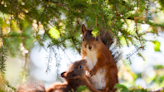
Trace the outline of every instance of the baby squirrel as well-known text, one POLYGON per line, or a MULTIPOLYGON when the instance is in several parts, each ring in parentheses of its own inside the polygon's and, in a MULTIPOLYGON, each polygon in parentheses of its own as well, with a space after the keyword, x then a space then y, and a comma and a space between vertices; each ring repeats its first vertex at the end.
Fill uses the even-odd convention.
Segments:
MULTIPOLYGON (((116 90, 114 87, 117 82, 118 84, 118 74, 117 76, 118 71, 116 63, 114 58, 113 57, 113 56, 107 47, 103 42, 102 39, 104 37, 100 37, 100 35, 96 37, 93 37, 92 32, 92 30, 86 29, 85 25, 83 24, 81 27, 82 37, 83 37, 81 53, 82 59, 86 59, 87 63, 87 71, 89 71, 90 76, 90 80, 93 85, 96 89, 100 89, 105 91, 108 92, 112 92, 116 90)), ((107 46, 109 46, 112 44, 110 43, 111 44, 107 46)), ((110 38, 109 40, 111 40, 110 38)))
POLYGON ((36 84, 30 85, 21 85, 17 90, 17 92, 75 92, 79 86, 83 85, 87 87, 88 87, 91 92, 100 92, 100 91, 95 89, 90 82, 87 77, 85 73, 86 73, 86 61, 85 59, 81 59, 83 60, 76 61, 69 66, 68 70, 62 73, 61 74, 62 77, 65 78, 66 82, 64 83, 55 83, 49 86, 46 90, 43 88, 44 86, 36 84), (38 86, 41 86, 42 89, 38 89, 37 85, 38 86))
POLYGON ((54 84, 45 91, 50 92, 56 92, 54 91, 61 92, 69 92, 69 91, 73 92, 71 91, 75 92, 79 86, 83 85, 87 87, 93 92, 101 92, 97 90, 92 86, 92 85, 88 79, 85 73, 86 73, 86 60, 82 59, 84 60, 80 60, 73 63, 69 66, 68 70, 62 73, 61 75, 64 79, 65 77, 66 83, 56 84, 54 84))

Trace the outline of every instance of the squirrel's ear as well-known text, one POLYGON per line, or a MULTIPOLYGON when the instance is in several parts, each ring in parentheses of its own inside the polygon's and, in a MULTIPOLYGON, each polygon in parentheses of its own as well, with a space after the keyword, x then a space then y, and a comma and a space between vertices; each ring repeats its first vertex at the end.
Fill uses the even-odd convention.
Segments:
POLYGON ((87 30, 84 24, 82 24, 81 28, 81 32, 83 36, 84 36, 84 35, 87 30))
POLYGON ((82 64, 86 64, 87 63, 86 59, 84 59, 80 60, 84 63, 82 64))

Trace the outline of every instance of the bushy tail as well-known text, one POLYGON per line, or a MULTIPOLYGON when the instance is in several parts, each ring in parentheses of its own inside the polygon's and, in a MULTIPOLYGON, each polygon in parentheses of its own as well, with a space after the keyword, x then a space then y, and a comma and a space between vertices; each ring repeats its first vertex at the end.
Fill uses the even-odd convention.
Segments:
POLYGON ((22 84, 22 83, 18 85, 17 90, 16 88, 16 92, 45 92, 45 88, 43 84, 40 82, 28 82, 24 84, 22 84))
POLYGON ((101 29, 100 34, 100 36, 103 43, 109 48, 110 48, 114 41, 114 36, 112 36, 111 32, 107 31, 102 31, 101 29))
POLYGON ((100 34, 100 35, 102 42, 106 45, 107 49, 108 47, 111 52, 115 61, 116 62, 117 62, 121 59, 122 55, 120 54, 122 54, 120 50, 118 48, 116 44, 114 44, 114 39, 115 41, 114 35, 109 31, 102 31, 101 29, 100 34))

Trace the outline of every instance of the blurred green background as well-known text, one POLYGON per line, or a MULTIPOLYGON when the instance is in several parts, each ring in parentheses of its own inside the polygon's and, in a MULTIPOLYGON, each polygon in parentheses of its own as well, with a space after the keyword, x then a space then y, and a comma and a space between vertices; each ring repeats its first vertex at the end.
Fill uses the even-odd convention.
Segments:
POLYGON ((104 31, 110 31, 112 35, 115 40, 114 44, 117 46, 116 50, 122 53, 122 59, 117 63, 119 71, 119 84, 115 86, 120 89, 117 91, 148 91, 146 89, 151 90, 164 87, 164 28, 164 0, 0 0, 0 89, 6 92, 9 91, 14 91, 18 84, 25 81, 30 80, 38 80, 44 83, 46 87, 52 83, 56 81, 65 81, 60 77, 60 73, 67 70, 68 65, 77 60, 81 59, 80 53, 81 45, 81 37, 80 28, 82 24, 86 24, 87 28, 96 30, 100 27, 104 31))

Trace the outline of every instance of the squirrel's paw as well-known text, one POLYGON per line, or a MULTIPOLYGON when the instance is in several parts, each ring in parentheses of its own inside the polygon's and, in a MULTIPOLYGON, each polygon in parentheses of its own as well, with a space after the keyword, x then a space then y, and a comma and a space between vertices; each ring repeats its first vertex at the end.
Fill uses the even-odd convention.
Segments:
POLYGON ((96 71, 92 69, 90 72, 90 76, 92 76, 96 74, 96 71))

